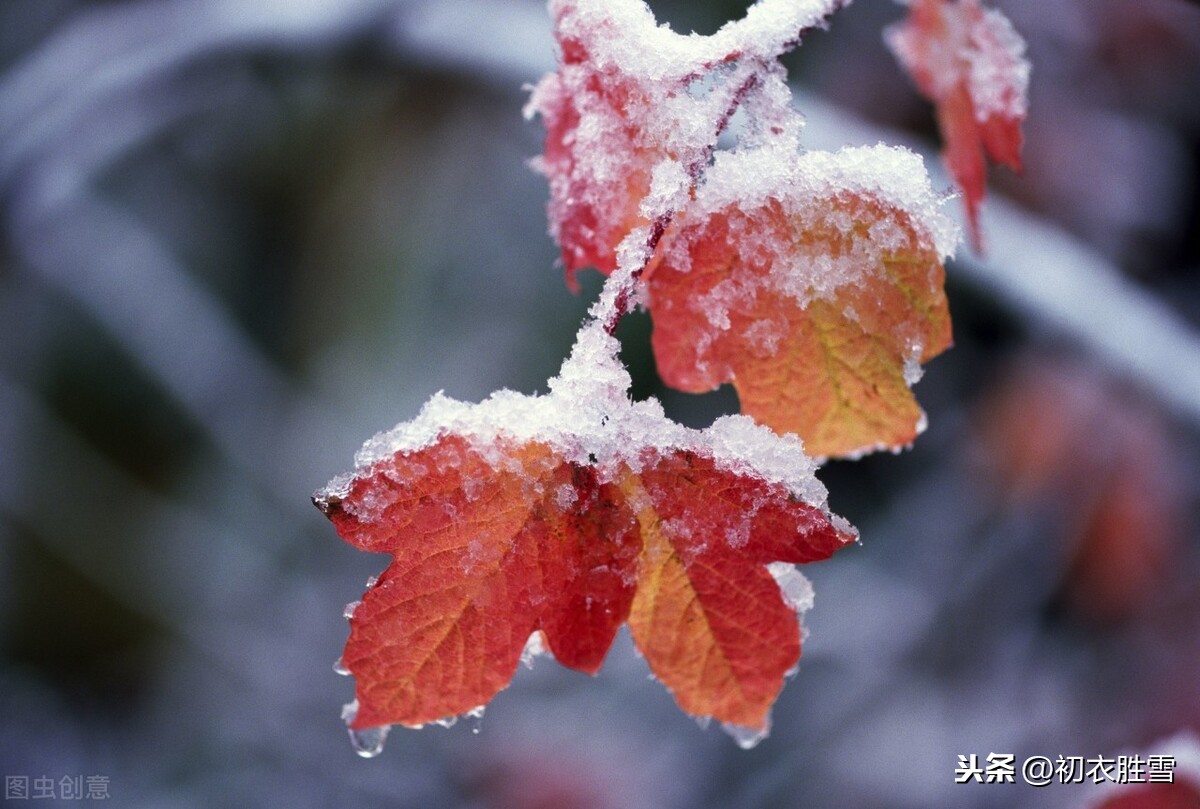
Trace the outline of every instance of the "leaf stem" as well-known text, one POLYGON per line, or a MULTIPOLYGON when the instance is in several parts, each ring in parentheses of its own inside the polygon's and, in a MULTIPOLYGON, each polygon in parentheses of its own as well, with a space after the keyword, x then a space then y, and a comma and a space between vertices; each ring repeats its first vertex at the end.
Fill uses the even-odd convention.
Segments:
MULTIPOLYGON (((614 335, 621 319, 633 307, 637 282, 653 261, 658 245, 677 212, 676 208, 667 208, 653 217, 640 248, 629 248, 636 251, 639 257, 635 266, 629 269, 622 258, 629 253, 619 248, 618 268, 606 279, 600 300, 591 312, 592 317, 601 322, 607 335, 614 335)), ((691 197, 711 162, 720 138, 740 106, 759 84, 759 72, 767 67, 762 59, 753 59, 748 68, 738 67, 749 72, 730 92, 729 102, 714 124, 712 138, 698 157, 684 167, 689 184, 687 196, 691 197)), ((731 54, 725 61, 736 59, 737 55, 731 54)), ((634 230, 627 237, 627 241, 638 231, 634 230)))

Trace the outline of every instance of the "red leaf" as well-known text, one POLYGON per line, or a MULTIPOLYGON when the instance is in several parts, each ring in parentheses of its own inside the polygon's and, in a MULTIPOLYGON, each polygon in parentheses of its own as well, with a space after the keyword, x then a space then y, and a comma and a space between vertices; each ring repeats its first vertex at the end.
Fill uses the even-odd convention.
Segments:
MULTIPOLYGON (((437 399, 417 421, 401 428, 386 453, 376 439, 354 476, 337 480, 315 499, 345 540, 364 550, 390 553, 394 559, 352 614, 343 663, 356 678, 357 713, 349 720, 355 730, 396 723, 414 726, 468 712, 486 703, 510 681, 531 634, 541 632, 551 653, 563 664, 592 674, 598 670, 620 625, 627 621, 650 666, 688 712, 763 731, 770 706, 800 654, 797 616, 767 565, 822 560, 855 538, 851 528, 834 522, 823 505, 824 492, 795 439, 782 439, 740 417, 729 417, 700 433, 668 423, 655 406, 629 403, 622 392, 603 403, 597 431, 564 434, 542 424, 519 435, 489 428, 490 420, 523 411, 531 423, 552 416, 559 399, 575 397, 566 416, 589 420, 581 401, 602 401, 603 384, 537 398, 506 394, 472 407, 437 399), (773 478, 772 469, 786 469, 791 482, 773 478), (758 469, 739 457, 757 457, 758 469)), ((566 370, 551 388, 567 387, 572 372, 566 370)))
POLYGON ((648 103, 636 83, 618 74, 602 73, 584 60, 586 52, 577 40, 562 40, 563 62, 559 71, 543 80, 529 106, 542 114, 547 132, 543 156, 536 165, 549 178, 551 195, 547 214, 553 235, 560 246, 570 288, 579 291, 575 276, 579 269, 591 266, 608 275, 616 268, 615 247, 630 230, 646 221, 638 213, 638 202, 648 193, 653 165, 666 154, 662 147, 653 145, 638 128, 625 122, 625 110, 648 103), (581 144, 580 119, 584 116, 592 125, 591 139, 603 144, 602 154, 620 154, 620 171, 596 170, 597 150, 589 141, 581 144), (594 122, 604 122, 602 130, 594 122))
POLYGON ((1200 789, 1189 780, 1182 779, 1173 783, 1144 784, 1126 789, 1097 805, 1094 809, 1200 809, 1200 789))
POLYGON ((1001 12, 982 8, 977 0, 913 0, 907 21, 887 31, 888 44, 915 81, 921 92, 935 104, 938 122, 945 145, 943 160, 964 195, 973 245, 982 250, 978 213, 985 193, 986 173, 985 156, 1020 172, 1021 125, 1026 113, 1029 66, 1023 55, 1025 44, 1001 12))
POLYGON ((647 9, 632 0, 603 5, 575 0, 555 0, 555 34, 560 47, 559 71, 540 82, 526 111, 542 113, 548 132, 540 168, 550 181, 550 226, 562 248, 569 279, 587 263, 611 275, 624 249, 627 271, 645 281, 647 303, 654 319, 654 353, 665 384, 696 393, 733 381, 744 412, 779 432, 796 432, 814 454, 844 456, 910 444, 923 426, 923 415, 909 389, 924 363, 950 345, 950 330, 941 262, 958 237, 931 188, 922 162, 910 153, 885 147, 802 153, 799 142, 803 121, 795 111, 774 56, 838 3, 779 1, 755 5, 744 19, 708 37, 683 38, 655 25, 647 9), (747 113, 737 149, 716 151, 716 140, 738 108, 747 113))
POLYGON ((1030 503, 1054 504, 1063 530, 1053 538, 1066 548, 1070 563, 1062 586, 1067 605, 1082 617, 1101 623, 1123 621, 1145 611, 1164 590, 1186 540, 1187 489, 1181 469, 1185 463, 1160 413, 1094 371, 1064 363, 1026 362, 986 398, 978 420, 981 449, 1014 506, 1030 503))
POLYGON ((766 67, 783 51, 795 45, 801 32, 841 6, 840 0, 777 0, 755 4, 744 19, 728 24, 712 36, 681 36, 656 22, 642 0, 609 0, 605 3, 550 0, 559 55, 558 71, 539 82, 526 108, 526 115, 542 114, 547 132, 544 153, 534 166, 547 177, 551 189, 548 210, 551 231, 561 248, 569 285, 576 290, 575 272, 588 265, 610 275, 617 267, 617 246, 635 227, 650 224, 667 210, 647 211, 644 204, 652 189, 655 171, 666 162, 675 162, 694 180, 709 159, 720 134, 748 89, 783 80, 766 67), (707 89, 702 79, 712 79, 707 89))
POLYGON ((345 539, 363 550, 390 552, 395 558, 355 611, 342 663, 356 676, 359 710, 352 726, 362 728, 398 722, 414 726, 464 712, 484 704, 510 681, 531 632, 544 628, 552 650, 564 665, 595 673, 627 613, 633 596, 632 575, 640 544, 632 515, 621 503, 612 484, 598 484, 594 470, 558 462, 547 447, 535 444, 491 448, 507 462, 498 468, 460 436, 445 436, 429 448, 383 460, 355 479, 344 496, 325 499, 323 507, 345 539))

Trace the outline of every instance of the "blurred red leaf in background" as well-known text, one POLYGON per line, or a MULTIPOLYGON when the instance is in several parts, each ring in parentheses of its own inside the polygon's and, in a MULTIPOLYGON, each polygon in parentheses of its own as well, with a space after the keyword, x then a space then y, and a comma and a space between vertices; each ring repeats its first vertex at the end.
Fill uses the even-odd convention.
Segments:
POLYGON ((997 474, 1006 497, 1016 505, 1049 504, 1057 509, 1065 533, 1057 539, 1066 545, 1069 562, 1062 592, 1069 606, 1083 617, 1103 622, 1119 621, 1141 610, 1164 579, 1184 540, 1186 492, 1179 475, 1180 462, 1162 415, 1099 373, 1075 365, 1038 361, 1023 365, 988 396, 981 409, 978 434, 990 468, 997 474))

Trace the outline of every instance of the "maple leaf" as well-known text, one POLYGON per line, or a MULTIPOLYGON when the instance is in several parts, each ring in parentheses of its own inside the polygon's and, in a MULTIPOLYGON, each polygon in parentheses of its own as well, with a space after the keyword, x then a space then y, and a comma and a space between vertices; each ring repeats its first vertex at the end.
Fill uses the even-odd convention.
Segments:
POLYGON ((763 0, 711 37, 681 37, 660 26, 640 0, 551 0, 561 69, 538 84, 526 110, 547 119, 547 146, 539 167, 551 181, 551 229, 562 247, 568 276, 589 262, 609 276, 568 359, 544 396, 500 392, 474 406, 435 396, 417 418, 364 444, 354 473, 336 479, 313 498, 345 539, 361 549, 391 554, 392 562, 354 610, 342 664, 356 679, 356 698, 344 715, 354 732, 445 720, 480 708, 509 683, 524 652, 543 643, 564 666, 597 672, 623 623, 651 668, 687 713, 718 718, 748 745, 766 733, 771 705, 801 653, 797 614, 807 608, 812 593, 794 565, 826 558, 856 538, 852 527, 830 513, 799 435, 821 454, 847 454, 907 443, 920 428, 921 413, 908 390, 924 362, 950 343, 941 262, 958 234, 941 213, 919 157, 885 147, 803 155, 779 54, 842 2, 835 0, 763 0), (668 421, 657 401, 629 402, 629 375, 617 358, 616 324, 635 301, 648 304, 655 319, 655 350, 668 383, 695 390, 733 380, 751 417, 730 415, 697 432, 668 421), (737 150, 717 153, 716 140, 739 109, 747 111, 737 150))
POLYGON ((577 291, 576 271, 590 265, 608 276, 617 268, 616 246, 635 228, 652 223, 663 207, 646 206, 656 167, 665 161, 678 163, 694 178, 703 169, 722 130, 748 90, 764 83, 773 71, 781 82, 773 59, 796 42, 802 30, 816 24, 840 5, 842 0, 761 0, 742 19, 728 24, 712 36, 683 36, 656 24, 650 9, 640 0, 610 0, 602 4, 577 0, 550 0, 559 57, 558 70, 538 82, 525 109, 526 116, 542 115, 547 131, 543 155, 532 163, 548 179, 550 190, 548 213, 551 233, 560 246, 569 286, 577 291))
POLYGON ((345 540, 364 550, 391 554, 394 559, 353 612, 342 664, 355 676, 357 708, 349 723, 357 730, 395 723, 416 726, 476 710, 509 683, 532 633, 539 633, 561 664, 590 673, 598 671, 620 625, 628 621, 635 644, 684 710, 752 730, 765 731, 769 709, 801 651, 797 616, 774 577, 796 575, 787 564, 821 560, 855 539, 853 529, 828 513, 814 467, 794 438, 783 439, 741 417, 726 417, 702 432, 668 422, 656 402, 630 403, 624 394, 629 377, 615 362, 616 341, 593 323, 545 397, 502 392, 475 406, 436 396, 417 419, 367 443, 355 474, 336 480, 314 498, 345 540))
POLYGON ((923 415, 910 390, 924 363, 951 345, 951 333, 941 259, 955 235, 940 215, 919 158, 901 150, 880 146, 831 154, 816 152, 777 164, 754 155, 754 160, 789 167, 751 172, 750 159, 739 154, 724 156, 714 165, 693 206, 684 210, 664 237, 658 258, 644 274, 654 326, 653 345, 659 372, 665 383, 688 392, 704 392, 731 381, 738 392, 742 411, 778 431, 799 433, 812 455, 848 455, 909 444, 922 428, 923 415), (753 191, 738 184, 737 196, 722 190, 729 175, 754 177, 753 191))
POLYGON ((908 19, 885 32, 887 43, 925 96, 935 104, 938 123, 945 146, 942 159, 964 195, 972 242, 977 251, 983 249, 978 217, 985 192, 986 174, 985 156, 1020 172, 1021 124, 1026 114, 1029 64, 1024 57, 1025 43, 1000 11, 983 8, 977 0, 912 0, 908 19))

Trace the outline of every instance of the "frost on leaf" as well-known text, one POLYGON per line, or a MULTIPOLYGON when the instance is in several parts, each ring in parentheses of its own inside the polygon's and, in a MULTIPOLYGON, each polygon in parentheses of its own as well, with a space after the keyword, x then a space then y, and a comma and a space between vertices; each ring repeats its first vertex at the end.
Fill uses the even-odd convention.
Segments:
POLYGON ((919 158, 902 150, 881 146, 802 155, 779 169, 777 163, 741 154, 723 155, 710 172, 693 205, 677 218, 663 240, 659 262, 645 273, 658 371, 668 385, 698 393, 732 381, 744 412, 780 432, 797 432, 813 455, 848 455, 911 443, 920 429, 923 416, 909 388, 920 374, 920 365, 950 346, 951 335, 941 259, 954 232, 942 219, 919 158), (930 231, 928 222, 940 223, 944 232, 930 231))
POLYGON ((462 714, 483 705, 510 682, 531 634, 539 631, 547 648, 563 665, 590 673, 598 671, 620 625, 626 622, 651 669, 686 711, 748 728, 765 729, 769 709, 800 652, 799 622, 767 565, 819 561, 854 539, 853 530, 826 511, 824 487, 811 476, 815 468, 794 438, 784 439, 740 416, 724 418, 702 432, 667 421, 656 402, 630 403, 625 394, 628 378, 615 360, 616 343, 592 322, 547 396, 528 396, 503 391, 475 406, 435 397, 416 419, 368 442, 353 475, 335 480, 314 498, 345 540, 364 550, 392 554, 393 560, 353 613, 342 663, 356 678, 357 711, 349 721, 355 730, 396 723, 416 726, 462 714))
POLYGON ((537 84, 525 113, 542 115, 547 132, 544 154, 535 164, 550 183, 549 220, 552 234, 561 247, 569 284, 578 270, 591 265, 608 275, 617 266, 616 246, 631 230, 654 220, 641 203, 650 191, 655 168, 667 161, 694 175, 702 168, 741 95, 776 69, 774 58, 797 41, 802 30, 818 23, 841 4, 840 0, 764 0, 751 8, 744 19, 728 24, 712 36, 683 36, 657 24, 642 0, 550 0, 559 52, 559 69, 537 84))
POLYGON ((921 413, 909 391, 921 364, 950 343, 941 264, 956 238, 917 156, 885 147, 805 154, 779 56, 843 0, 762 0, 711 37, 681 36, 658 26, 641 0, 550 0, 561 66, 535 88, 527 112, 542 114, 549 133, 539 167, 550 182, 551 229, 562 248, 569 281, 581 266, 594 265, 609 277, 568 359, 544 396, 501 391, 474 406, 436 395, 416 418, 366 442, 351 474, 334 480, 313 498, 344 539, 363 550, 391 554, 392 562, 353 612, 341 666, 356 677, 356 698, 345 714, 352 731, 378 739, 389 724, 416 726, 476 711, 509 683, 522 657, 543 647, 569 668, 596 673, 622 624, 684 711, 722 721, 747 745, 766 733, 771 705, 801 653, 800 613, 811 603, 811 591, 794 565, 826 558, 856 538, 852 527, 832 515, 801 439, 819 455, 848 454, 908 443, 920 428, 921 413), (693 391, 733 381, 747 413, 693 431, 667 419, 657 401, 630 402, 628 374, 617 358, 616 324, 635 300, 651 308, 657 361, 667 383, 693 391), (741 111, 736 148, 719 152, 716 140, 741 111))
POLYGON ((964 195, 973 244, 979 250, 982 243, 978 220, 986 182, 985 156, 1020 172, 1021 122, 1025 119, 1030 66, 1024 56, 1025 44, 1002 12, 983 8, 977 0, 912 0, 908 20, 886 31, 886 41, 924 95, 935 104, 938 123, 945 146, 942 158, 964 195))
POLYGON ((638 0, 622 0, 611 14, 599 0, 564 0, 553 4, 561 55, 559 72, 542 80, 529 106, 544 116, 548 133, 541 168, 551 182, 550 227, 562 246, 569 276, 589 262, 608 275, 618 264, 617 245, 643 230, 650 233, 640 298, 653 315, 655 361, 666 385, 698 393, 731 381, 738 390, 743 412, 781 432, 796 432, 816 456, 844 456, 909 444, 920 430, 924 418, 910 391, 924 363, 950 345, 950 323, 944 295, 942 262, 958 240, 919 158, 908 152, 882 146, 837 152, 806 152, 800 147, 803 118, 795 111, 777 55, 839 4, 764 2, 711 37, 683 37, 661 28, 638 0), (743 115, 735 149, 717 150, 717 140, 739 110, 743 115))

